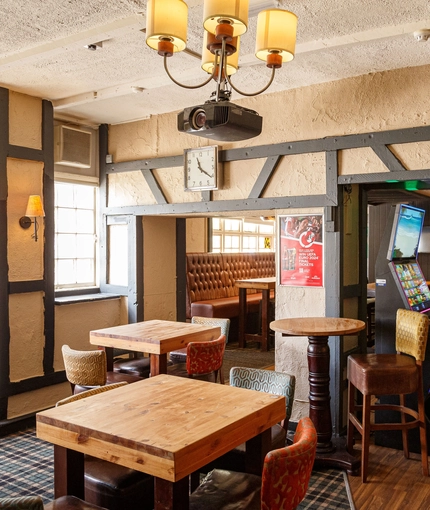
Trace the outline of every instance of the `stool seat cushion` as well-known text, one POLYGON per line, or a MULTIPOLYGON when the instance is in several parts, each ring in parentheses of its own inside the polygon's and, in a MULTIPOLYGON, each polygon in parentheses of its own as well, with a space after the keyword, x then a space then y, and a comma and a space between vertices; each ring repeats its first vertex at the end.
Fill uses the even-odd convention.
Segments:
POLYGON ((114 360, 114 364, 113 366, 114 372, 118 372, 122 373, 136 376, 144 378, 148 378, 150 374, 150 357, 140 357, 142 358, 128 359, 120 359, 114 360))
POLYGON ((191 494, 189 506, 190 510, 230 510, 234 509, 247 510, 261 510, 261 477, 255 475, 225 470, 216 469, 210 472, 204 479, 198 488, 191 494))
POLYGON ((106 509, 81 500, 73 496, 63 496, 43 506, 45 510, 108 510, 106 509))
MULTIPOLYGON (((124 382, 131 383, 136 382, 143 379, 140 377, 135 375, 129 374, 119 373, 121 372, 108 371, 107 376, 106 385, 117 384, 115 383, 124 382)), ((74 394, 82 393, 83 392, 94 388, 97 386, 82 386, 77 384, 74 388, 74 394)))
POLYGON ((142 510, 152 510, 154 502, 154 481, 153 477, 144 473, 116 464, 89 456, 85 456, 85 499, 94 504, 114 510, 123 510, 127 508, 138 508, 142 510))
POLYGON ((408 394, 416 391, 419 375, 416 364, 415 359, 406 355, 388 354, 355 354, 348 357, 348 380, 365 395, 387 395, 408 394))
POLYGON ((174 364, 177 363, 186 363, 187 351, 187 347, 173 351, 170 352, 170 359, 174 364))

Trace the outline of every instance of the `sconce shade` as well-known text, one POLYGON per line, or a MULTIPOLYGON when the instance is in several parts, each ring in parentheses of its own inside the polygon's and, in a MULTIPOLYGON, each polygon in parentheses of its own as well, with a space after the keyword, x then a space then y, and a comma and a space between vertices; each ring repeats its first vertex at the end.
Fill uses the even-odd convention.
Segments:
POLYGON ((172 52, 178 52, 184 50, 186 46, 187 34, 187 27, 188 5, 182 0, 148 0, 147 5, 146 38, 146 42, 149 47, 158 51, 160 42, 167 41, 171 43, 172 52))
POLYGON ((44 217, 45 215, 41 198, 39 195, 30 195, 28 201, 25 216, 30 217, 44 217))
POLYGON ((248 19, 248 14, 249 0, 204 0, 203 24, 205 29, 209 32, 215 34, 216 32, 217 25, 224 20, 228 20, 233 28, 233 37, 239 36, 243 34, 247 31, 248 19))
POLYGON ((297 16, 290 11, 278 9, 269 9, 261 11, 258 15, 257 24, 257 31, 255 55, 259 60, 267 61, 267 57, 274 53, 279 55, 282 62, 288 62, 293 60, 295 52, 297 25, 297 16))
MULTIPOLYGON (((209 74, 212 74, 215 62, 215 55, 208 48, 208 40, 216 39, 214 35, 205 31, 202 52, 202 63, 201 68, 209 74)), ((232 46, 236 47, 236 51, 227 57, 227 74, 230 76, 235 73, 238 69, 240 38, 236 37, 229 43, 232 46)), ((220 58, 218 58, 218 65, 220 62, 220 58)))

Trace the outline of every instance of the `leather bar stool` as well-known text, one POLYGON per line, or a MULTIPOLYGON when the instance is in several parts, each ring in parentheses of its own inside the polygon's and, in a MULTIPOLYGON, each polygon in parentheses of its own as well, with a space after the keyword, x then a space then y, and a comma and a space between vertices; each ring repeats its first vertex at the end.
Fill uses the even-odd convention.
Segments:
POLYGON ((429 320, 427 316, 413 311, 398 309, 396 317, 396 348, 397 354, 355 354, 349 356, 347 368, 349 403, 347 444, 349 452, 353 454, 353 438, 355 429, 362 435, 361 463, 361 475, 363 484, 367 479, 369 452, 370 431, 382 430, 402 430, 404 456, 409 459, 408 430, 419 427, 420 434, 422 469, 424 477, 429 475, 426 430, 426 424, 422 375, 422 363, 425 357, 429 325, 429 320), (370 415, 372 411, 395 411, 400 413, 401 421, 396 423, 371 423, 370 415), (384 396, 387 395, 399 395, 399 404, 384 404, 371 403, 372 396, 384 396), (405 394, 417 393, 418 411, 405 406, 405 394), (363 396, 363 405, 357 405, 356 400, 356 388, 363 396))

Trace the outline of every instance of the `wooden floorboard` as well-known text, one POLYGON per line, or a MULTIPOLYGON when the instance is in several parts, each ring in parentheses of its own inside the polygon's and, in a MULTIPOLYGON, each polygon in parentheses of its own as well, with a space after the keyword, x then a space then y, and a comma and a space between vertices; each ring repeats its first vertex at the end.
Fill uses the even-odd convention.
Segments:
MULTIPOLYGON (((405 458, 402 451, 371 445, 370 449, 368 475, 367 482, 363 485, 359 476, 348 476, 352 495, 357 510, 406 510, 430 510, 430 478, 422 475, 420 455, 412 453, 410 459, 405 458)), ((359 457, 360 444, 358 442, 354 447, 359 457)))

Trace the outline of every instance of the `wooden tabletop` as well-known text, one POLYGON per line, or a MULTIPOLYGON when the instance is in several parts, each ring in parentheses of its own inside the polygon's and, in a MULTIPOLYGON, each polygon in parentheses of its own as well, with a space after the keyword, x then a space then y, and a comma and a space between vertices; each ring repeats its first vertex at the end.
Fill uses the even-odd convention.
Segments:
POLYGON ((218 325, 217 327, 173 321, 159 320, 151 320, 142 322, 129 324, 90 331, 90 343, 99 346, 126 349, 133 351, 150 353, 151 354, 165 354, 174 350, 186 347, 188 343, 196 341, 210 341, 218 338, 221 334, 221 329, 218 325))
POLYGON ((46 441, 156 476, 172 482, 179 480, 223 454, 255 436, 285 418, 285 398, 261 392, 190 379, 166 375, 159 375, 154 377, 38 413, 36 417, 37 436, 46 441))
POLYGON ((275 289, 276 285, 276 277, 267 277, 263 278, 254 278, 242 280, 235 280, 235 285, 240 288, 264 289, 275 289))
POLYGON ((363 321, 359 320, 344 318, 320 317, 304 317, 302 318, 293 318, 276 320, 270 323, 270 328, 274 331, 283 333, 284 335, 297 336, 332 336, 353 334, 364 329, 366 325, 363 321))

